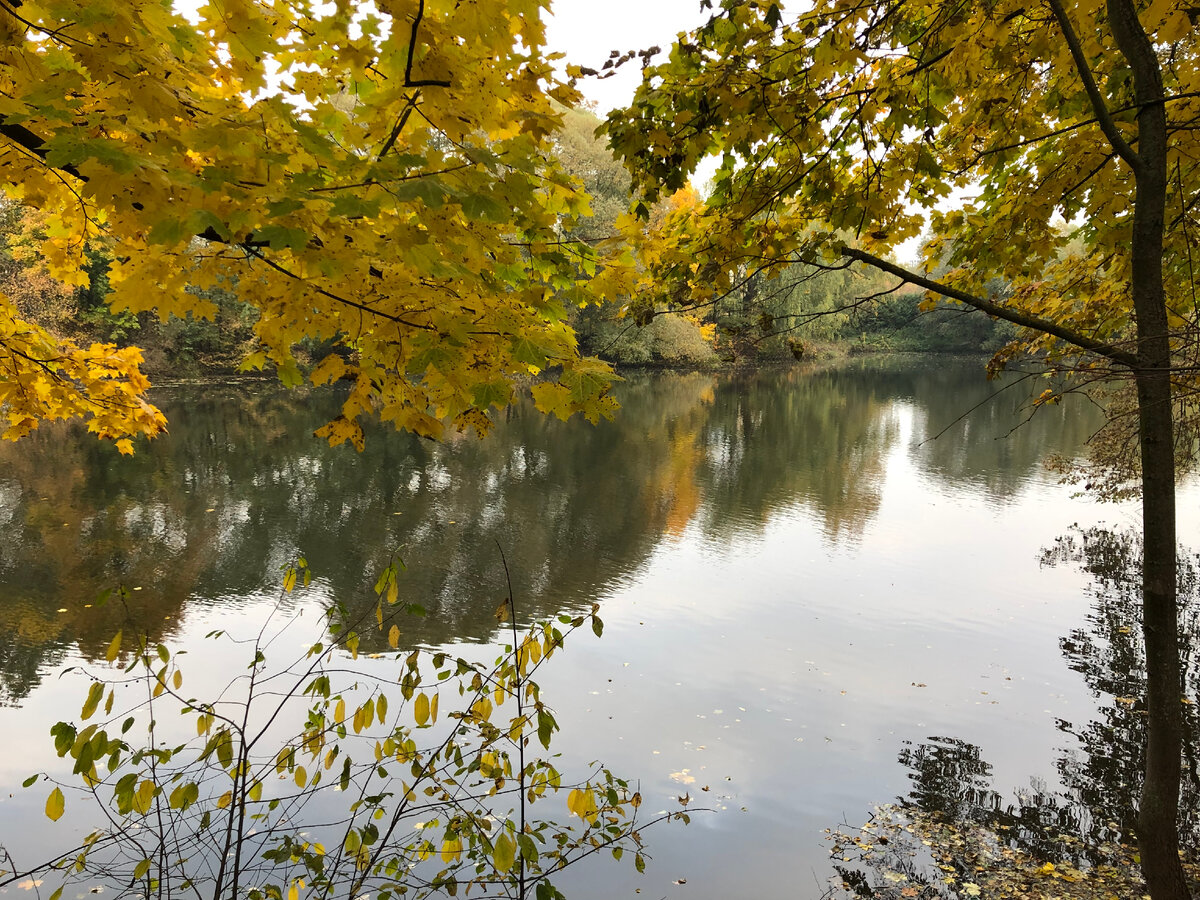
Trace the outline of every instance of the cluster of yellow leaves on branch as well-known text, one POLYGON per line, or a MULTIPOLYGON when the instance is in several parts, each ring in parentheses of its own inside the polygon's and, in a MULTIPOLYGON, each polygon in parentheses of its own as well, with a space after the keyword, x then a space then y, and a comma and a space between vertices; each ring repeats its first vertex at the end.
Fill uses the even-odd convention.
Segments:
POLYGON ((166 424, 161 413, 141 397, 150 384, 138 369, 142 354, 135 348, 118 348, 110 344, 95 344, 86 348, 57 339, 37 325, 19 320, 0 294, 0 405, 5 421, 2 436, 13 440, 27 435, 43 419, 88 415, 87 428, 101 437, 115 439, 118 450, 130 454, 134 448, 128 435, 137 433, 156 434, 166 424))
MULTIPOLYGON (((648 203, 678 189, 708 155, 721 158, 713 192, 691 218, 679 218, 671 250, 655 250, 649 275, 666 297, 728 292, 749 269, 777 274, 796 262, 836 265, 865 261, 913 283, 933 274, 951 299, 955 291, 993 302, 1028 329, 1023 347, 1056 356, 1083 347, 1124 365, 1131 364, 1130 237, 1132 223, 1139 110, 1129 64, 1119 49, 1101 0, 907 0, 826 0, 788 5, 772 0, 722 0, 706 25, 678 39, 668 59, 648 68, 631 107, 611 113, 605 129, 648 203), (928 228, 924 262, 905 270, 890 255, 928 228), (1098 120, 1097 103, 1103 105, 1112 128, 1098 120)), ((1171 321, 1181 351, 1196 313, 1196 277, 1200 259, 1200 15, 1191 0, 1154 0, 1129 4, 1158 57, 1166 103, 1168 187, 1163 264, 1171 321)))
MULTIPOLYGON (((589 248, 562 238, 575 218, 588 213, 587 197, 552 158, 550 138, 575 91, 557 82, 543 45, 542 0, 215 0, 179 13, 169 0, 0 0, 0 164, 11 199, 41 212, 38 251, 55 278, 78 284, 85 246, 101 241, 117 261, 111 273, 113 309, 181 316, 213 314, 203 290, 222 285, 256 308, 260 349, 246 364, 276 367, 285 383, 353 381, 340 417, 319 432, 334 442, 363 443, 359 417, 366 412, 423 435, 438 436, 446 426, 486 431, 488 408, 506 406, 522 379, 553 374, 533 388, 540 408, 563 417, 579 411, 593 419, 611 413, 610 371, 596 359, 581 358, 566 319, 569 305, 622 292, 630 275, 623 267, 601 265, 589 248), (336 342, 336 351, 303 375, 292 350, 304 337, 336 342)), ((145 385, 136 351, 82 350, 56 341, 0 299, 1 408, 16 438, 47 417, 83 414, 103 436, 155 434, 165 423, 140 397, 145 385)))

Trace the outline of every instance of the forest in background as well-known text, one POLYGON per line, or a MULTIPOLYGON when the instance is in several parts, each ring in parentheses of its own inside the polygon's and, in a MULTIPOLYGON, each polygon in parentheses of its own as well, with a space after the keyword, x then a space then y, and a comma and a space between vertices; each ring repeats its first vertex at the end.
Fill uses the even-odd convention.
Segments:
MULTIPOLYGON (((874 352, 993 353, 1015 336, 1014 326, 942 300, 932 309, 921 309, 924 293, 910 287, 891 293, 895 279, 860 265, 829 271, 798 263, 776 280, 749 272, 737 289, 708 306, 680 311, 656 308, 651 316, 624 315, 616 302, 575 310, 572 321, 583 352, 625 367, 716 368, 874 352)), ((0 207, 0 290, 12 298, 22 313, 57 335, 84 343, 98 341, 142 348, 145 370, 153 376, 192 377, 232 373, 255 346, 253 327, 257 311, 239 299, 235 278, 215 289, 188 288, 214 305, 213 319, 112 310, 107 303, 113 248, 98 245, 87 248, 87 285, 75 288, 54 280, 35 252, 40 224, 11 203, 0 207)), ((588 109, 569 109, 557 141, 558 157, 592 197, 592 216, 571 236, 598 243, 614 235, 616 220, 630 208, 630 178, 595 132, 601 121, 588 109)), ((296 348, 299 359, 313 363, 329 352, 334 342, 308 340, 296 348)), ((695 194, 663 202, 650 218, 661 218, 668 204, 694 202, 695 194)))

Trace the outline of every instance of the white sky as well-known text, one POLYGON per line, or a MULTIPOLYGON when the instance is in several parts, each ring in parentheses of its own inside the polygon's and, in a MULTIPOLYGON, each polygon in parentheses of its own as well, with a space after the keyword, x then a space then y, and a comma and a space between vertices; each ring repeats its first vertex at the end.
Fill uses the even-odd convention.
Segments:
MULTIPOLYGON (((566 53, 568 62, 599 69, 612 50, 624 52, 658 45, 666 52, 679 32, 692 29, 704 23, 712 13, 700 10, 700 0, 554 0, 547 23, 547 45, 549 49, 566 53)), ((601 113, 629 102, 640 79, 640 63, 635 59, 621 68, 616 76, 605 80, 583 79, 579 87, 588 99, 596 103, 601 113)))
MULTIPOLYGON (((599 69, 612 51, 636 51, 656 45, 667 51, 679 32, 692 29, 704 23, 713 13, 700 10, 700 0, 554 0, 547 22, 547 43, 550 50, 566 53, 568 62, 599 69)), ((602 80, 591 78, 582 80, 580 87, 587 99, 595 103, 601 114, 629 102, 639 81, 640 64, 635 60, 624 65, 615 76, 602 80)), ((197 10, 204 0, 173 0, 174 9, 195 23, 197 10)))

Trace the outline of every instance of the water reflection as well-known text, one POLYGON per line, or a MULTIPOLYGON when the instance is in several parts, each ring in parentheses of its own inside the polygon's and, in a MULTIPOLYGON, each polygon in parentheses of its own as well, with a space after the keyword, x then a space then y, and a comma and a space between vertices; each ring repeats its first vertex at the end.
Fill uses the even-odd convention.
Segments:
MULTIPOLYGON (((1107 822, 1116 823, 1124 834, 1133 833, 1144 762, 1145 666, 1140 588, 1142 547, 1139 536, 1090 528, 1062 539, 1046 556, 1047 563, 1074 562, 1092 576, 1093 607, 1086 626, 1072 631, 1060 644, 1070 669, 1080 673, 1096 696, 1107 699, 1099 718, 1079 726, 1060 720, 1059 729, 1077 738, 1081 752, 1061 758, 1058 771, 1074 801, 1089 813, 1100 838, 1107 822)), ((1200 557, 1180 552, 1178 568, 1181 640, 1181 673, 1185 699, 1183 773, 1180 807, 1181 840, 1194 845, 1200 840, 1200 783, 1195 753, 1200 745, 1200 721, 1195 703, 1200 695, 1200 663, 1195 654, 1200 635, 1200 557)))
MULTIPOLYGON (((863 896, 958 896, 939 885, 935 864, 964 882, 978 873, 984 844, 1005 856, 1085 870, 1113 862, 1115 856, 1132 853, 1144 762, 1145 652, 1141 626, 1141 539, 1136 534, 1089 527, 1063 537, 1041 555, 1043 566, 1074 565, 1089 574, 1092 605, 1085 624, 1062 638, 1059 646, 1068 667, 1082 676, 1097 703, 1097 718, 1079 724, 1058 717, 1057 728, 1075 740, 1060 750, 1056 764, 1060 784, 1053 788, 1035 780, 1009 800, 993 789, 993 773, 981 747, 954 737, 931 737, 921 742, 906 742, 897 756, 912 785, 898 808, 887 809, 882 816, 901 826, 888 834, 906 834, 904 825, 913 825, 918 838, 900 838, 909 844, 881 850, 858 842, 869 870, 836 865, 844 890, 863 896), (900 872, 914 893, 900 894, 895 875, 900 872), (935 836, 932 851, 923 851, 914 841, 935 836)), ((1185 693, 1183 775, 1179 811, 1181 842, 1186 846, 1200 846, 1200 777, 1197 766, 1200 726, 1196 702, 1200 694, 1200 661, 1195 654, 1200 637, 1200 556, 1181 553, 1178 569, 1181 637, 1181 671, 1185 693)), ((1122 863, 1136 881, 1136 868, 1129 854, 1122 863)))
POLYGON ((407 599, 424 605, 431 615, 410 629, 407 640, 432 644, 489 640, 494 630, 493 610, 503 584, 498 544, 507 556, 522 614, 533 618, 587 605, 634 576, 660 544, 693 528, 718 551, 736 535, 752 535, 783 513, 796 510, 816 521, 830 545, 860 539, 878 513, 891 454, 912 453, 935 484, 975 479, 999 502, 1027 481, 1049 449, 1074 448, 1096 422, 1083 403, 1048 410, 1014 431, 1029 393, 1021 389, 996 393, 975 362, 925 367, 865 365, 818 373, 778 372, 722 377, 700 374, 631 377, 621 388, 622 412, 611 424, 559 423, 524 407, 509 411, 488 439, 460 438, 438 444, 377 429, 362 454, 325 445, 310 433, 333 413, 337 397, 236 386, 173 389, 159 397, 172 431, 130 460, 70 427, 46 428, 20 444, 0 447, 0 626, 16 637, 0 651, 0 698, 12 703, 29 694, 41 671, 75 643, 86 657, 100 655, 117 625, 131 617, 155 640, 169 634, 191 605, 252 602, 276 591, 281 568, 303 553, 326 593, 359 611, 372 602, 374 577, 397 553, 409 567, 402 582, 407 599), (118 581, 131 589, 127 604, 95 605, 95 596, 118 581))

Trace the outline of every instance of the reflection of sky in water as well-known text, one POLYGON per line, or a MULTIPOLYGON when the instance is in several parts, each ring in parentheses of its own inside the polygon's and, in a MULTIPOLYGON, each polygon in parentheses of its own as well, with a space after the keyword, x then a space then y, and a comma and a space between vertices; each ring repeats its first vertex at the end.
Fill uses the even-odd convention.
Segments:
MULTIPOLYGON (((1045 452, 1037 436, 1017 435, 1021 445, 996 446, 997 428, 957 425, 936 441, 920 442, 944 422, 914 399, 872 395, 836 456, 803 469, 807 442, 771 444, 766 464, 754 459, 784 416, 809 416, 778 405, 773 416, 717 417, 728 397, 719 390, 689 425, 669 431, 670 452, 652 473, 670 501, 648 518, 669 534, 647 535, 643 548, 600 564, 605 637, 579 634, 541 680, 563 730, 554 743, 569 771, 600 757, 619 774, 639 779, 650 809, 665 808, 685 789, 704 808, 689 828, 663 827, 646 834, 653 860, 641 879, 627 863, 591 862, 560 883, 573 900, 641 895, 657 897, 818 896, 828 871, 822 830, 865 820, 872 805, 905 793, 909 783, 896 757, 904 743, 943 734, 979 745, 994 769, 994 786, 1005 798, 1037 776, 1053 785, 1055 752, 1065 743, 1054 718, 1084 721, 1096 706, 1082 681, 1064 666, 1057 640, 1084 619, 1088 602, 1080 575, 1069 566, 1039 568, 1038 552, 1077 522, 1134 523, 1135 506, 1098 507, 1071 494, 1029 461, 1045 452), (761 496, 737 476, 769 482, 761 496)), ((531 511, 504 488, 519 481, 545 492, 560 478, 553 456, 519 443, 487 465, 472 506, 455 495, 459 448, 433 451, 425 469, 397 467, 401 495, 436 494, 436 514, 411 524, 410 543, 456 541, 448 520, 504 532, 506 515, 524 517, 514 540, 532 539, 535 519, 577 531, 572 539, 599 558, 614 551, 593 541, 596 527, 572 517, 572 494, 557 493, 531 511)), ((37 768, 57 766, 47 730, 83 696, 78 678, 44 677, 20 710, 0 709, 8 751, 0 761, 0 782, 11 787, 37 768)), ((252 631, 275 595, 265 590, 193 603, 182 612, 180 643, 189 644, 212 628, 252 631)), ((31 849, 47 840, 41 788, 0 796, 0 831, 31 849)), ((188 688, 199 695, 216 688, 240 661, 207 648, 190 663, 188 688)), ((209 525, 223 535, 245 534, 255 510, 241 501, 224 505, 209 525)), ((553 595, 563 576, 547 560, 525 562, 525 590, 553 595)), ((295 502, 317 507, 327 461, 304 459, 318 477, 297 494, 295 502)), ((1196 490, 1180 498, 1185 543, 1200 527, 1196 490)), ((458 568, 439 584, 444 596, 475 590, 477 576, 458 568)), ((141 527, 175 540, 171 517, 148 509, 141 527)), ((607 487, 617 504, 649 503, 630 488, 607 487)), ((286 561, 285 548, 271 548, 267 582, 286 561)), ((318 579, 314 592, 337 595, 338 581, 318 579)), ((305 601, 296 605, 317 629, 320 615, 305 601)), ((612 431, 597 430, 595 440, 614 440, 612 431)))

